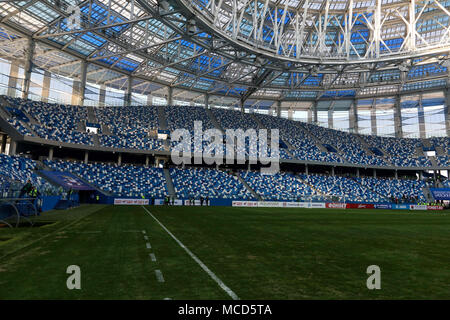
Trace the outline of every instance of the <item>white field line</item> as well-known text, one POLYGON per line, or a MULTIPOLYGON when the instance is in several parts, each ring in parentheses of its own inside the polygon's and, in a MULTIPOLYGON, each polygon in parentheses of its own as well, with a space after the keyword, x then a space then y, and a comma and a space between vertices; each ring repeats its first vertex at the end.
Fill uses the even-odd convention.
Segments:
POLYGON ((152 262, 156 262, 156 257, 154 253, 150 253, 149 255, 152 261, 152 262))
POLYGON ((73 231, 73 233, 82 234, 93 234, 100 233, 103 231, 73 231))
POLYGON ((148 240, 148 236, 144 236, 144 240, 148 240))
POLYGON ((146 244, 146 248, 149 249, 151 249, 151 245, 148 241, 146 244))
POLYGON ((144 230, 141 231, 143 232, 141 233, 146 234, 146 231, 144 230))
POLYGON ((165 282, 164 278, 161 271, 159 270, 155 270, 155 274, 158 281, 159 282, 165 282))
POLYGON ((239 300, 239 298, 229 287, 225 285, 223 281, 219 278, 194 254, 179 240, 156 218, 148 209, 143 206, 142 207, 160 226, 177 242, 180 247, 184 249, 193 260, 198 263, 200 267, 219 285, 233 300, 239 300))

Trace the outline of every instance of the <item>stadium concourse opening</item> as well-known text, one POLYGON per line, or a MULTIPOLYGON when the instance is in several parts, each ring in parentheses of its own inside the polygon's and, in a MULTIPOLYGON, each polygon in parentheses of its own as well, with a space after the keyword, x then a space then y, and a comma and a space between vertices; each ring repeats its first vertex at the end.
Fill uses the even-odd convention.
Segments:
POLYGON ((56 1, 17 1, 0 3, 0 242, 0 299, 232 299, 450 299, 447 283, 450 276, 450 223, 448 212, 450 205, 450 1, 379 0, 199 1, 173 0, 60 0, 56 1))

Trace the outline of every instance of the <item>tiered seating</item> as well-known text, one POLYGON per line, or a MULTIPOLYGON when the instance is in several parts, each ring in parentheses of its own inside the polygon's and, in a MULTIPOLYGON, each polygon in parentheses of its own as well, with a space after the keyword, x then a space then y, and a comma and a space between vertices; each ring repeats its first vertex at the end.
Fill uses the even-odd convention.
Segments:
POLYGON ((424 157, 415 157, 416 148, 422 146, 422 143, 420 139, 404 138, 383 137, 379 136, 374 136, 360 135, 366 141, 368 145, 375 147, 384 151, 388 156, 388 159, 393 165, 403 167, 409 167, 413 166, 420 167, 427 167, 433 165, 428 158, 424 157))
MULTIPOLYGON (((211 109, 212 113, 223 129, 241 129, 245 131, 252 129, 259 130, 255 117, 268 129, 280 129, 280 139, 289 145, 290 150, 280 148, 280 159, 291 159, 290 153, 296 159, 306 161, 317 161, 340 164, 345 161, 362 166, 374 165, 378 166, 419 167, 430 167, 433 163, 426 157, 416 157, 416 148, 423 146, 421 139, 402 139, 386 137, 357 135, 281 118, 258 114, 252 115, 226 109, 211 109), (366 144, 375 151, 380 151, 378 155, 372 155, 366 148, 366 144), (328 148, 327 152, 318 144, 314 142, 314 136, 324 146, 328 148), (336 148, 338 152, 333 152, 332 148, 336 148), (362 137, 365 143, 360 142, 362 137)), ((13 107, 9 108, 13 118, 7 120, 22 134, 29 136, 35 134, 42 138, 61 142, 91 145, 95 143, 92 135, 77 130, 82 121, 86 121, 88 113, 86 107, 54 104, 5 97, 13 107), (27 122, 27 114, 36 119, 38 123, 27 122)), ((157 108, 142 106, 132 107, 115 107, 95 108, 95 114, 100 124, 107 125, 112 135, 99 134, 99 141, 102 146, 109 147, 151 150, 164 150, 162 141, 149 137, 149 130, 158 130, 159 124, 157 108)), ((186 129, 192 133, 195 121, 202 121, 203 130, 215 128, 205 109, 201 107, 177 106, 168 106, 164 108, 169 130, 186 129)), ((430 139, 431 146, 442 148, 446 156, 438 153, 437 162, 440 166, 448 166, 450 154, 450 139, 446 137, 430 139)), ((247 141, 245 147, 237 147, 236 152, 249 157, 250 149, 247 141)), ((194 150, 193 142, 190 150, 198 152, 202 150, 194 150)), ((203 148, 208 144, 204 141, 203 148)), ((172 142, 172 147, 176 144, 172 142)))
POLYGON ((338 130, 328 129, 319 126, 308 124, 303 124, 307 130, 317 137, 322 143, 327 143, 335 146, 341 151, 344 158, 351 163, 365 165, 370 165, 385 166, 389 164, 381 157, 369 155, 364 149, 356 135, 343 132, 338 130))
POLYGON ((210 109, 218 122, 224 130, 229 129, 241 129, 245 131, 249 129, 258 129, 258 123, 253 119, 251 115, 236 111, 221 109, 210 109))
POLYGON ((143 149, 144 150, 162 150, 164 149, 162 140, 150 138, 146 135, 139 134, 141 135, 100 135, 99 138, 100 144, 105 147, 118 148, 143 149))
POLYGON ((23 157, 15 156, 9 156, 4 154, 0 154, 0 179, 4 188, 2 189, 9 189, 4 186, 17 183, 16 190, 13 191, 19 191, 18 189, 29 180, 38 190, 42 194, 55 194, 55 188, 33 171, 36 169, 36 163, 32 160, 23 157))
POLYGON ((28 136, 33 136, 33 135, 30 130, 26 127, 25 126, 22 121, 15 119, 8 119, 8 121, 20 134, 28 136))
MULTIPOLYGON (((254 129, 258 135, 259 124, 254 120, 252 116, 248 114, 243 114, 237 111, 220 109, 212 109, 212 113, 218 122, 225 131, 228 129, 233 129, 235 130, 240 129, 244 131, 244 132, 250 129, 254 129)), ((248 156, 251 154, 259 154, 259 145, 254 149, 250 150, 249 142, 246 138, 245 149, 236 145, 235 151, 236 153, 248 156)), ((283 148, 279 148, 279 152, 278 155, 274 154, 270 147, 270 143, 268 143, 267 151, 269 157, 278 157, 281 159, 291 159, 290 155, 283 148)), ((269 130, 267 136, 268 140, 272 137, 269 130)), ((242 138, 242 135, 237 132, 236 133, 237 138, 242 138)))
POLYGON ((151 150, 163 150, 163 141, 149 137, 149 130, 158 130, 158 117, 156 107, 140 106, 128 106, 126 107, 109 107, 95 108, 95 113, 98 121, 102 124, 107 125, 112 135, 99 134, 99 141, 102 146, 116 148, 125 148, 151 150))
POLYGON ((308 185, 304 183, 292 174, 288 173, 279 173, 272 175, 263 175, 258 171, 244 171, 240 172, 241 176, 251 188, 265 200, 286 201, 297 201, 302 200, 306 201, 313 200, 320 200, 322 197, 312 188, 308 185))
POLYGON ((78 162, 60 161, 45 161, 46 165, 56 170, 72 172, 105 191, 113 194, 117 196, 136 197, 143 195, 148 198, 162 198, 168 194, 165 178, 162 169, 128 165, 92 164, 86 164, 78 162))
POLYGON ((450 156, 438 156, 437 155, 436 160, 439 166, 448 166, 446 167, 450 166, 450 156))
POLYGON ((365 177, 363 178, 355 178, 358 182, 367 188, 377 193, 386 197, 390 200, 397 199, 402 202, 410 202, 425 201, 422 189, 427 186, 424 181, 413 180, 393 179, 383 179, 377 178, 365 177), (413 199, 417 201, 412 201, 413 199), (417 197, 417 200, 414 198, 417 197))
POLYGON ((229 173, 223 171, 211 169, 183 169, 171 168, 170 173, 174 186, 175 191, 178 197, 185 198, 189 198, 193 197, 198 199, 200 197, 248 200, 253 198, 251 194, 239 180, 237 177, 229 173))
POLYGON ((255 115, 267 129, 280 129, 280 138, 293 146, 295 149, 290 150, 296 159, 301 160, 328 162, 343 163, 343 160, 336 154, 321 151, 311 138, 305 135, 303 131, 299 128, 298 124, 290 120, 266 115, 256 114, 255 115))
POLYGON ((411 157, 397 156, 393 156, 388 158, 391 163, 396 166, 403 167, 431 167, 432 165, 431 161, 427 158, 425 157, 411 157))
POLYGON ((88 134, 83 132, 67 130, 63 128, 59 127, 49 127, 37 125, 30 125, 34 131, 42 138, 47 140, 51 140, 68 143, 78 144, 93 145, 93 140, 92 136, 88 134))
MULTIPOLYGON (((172 132, 177 129, 185 129, 189 131, 191 135, 191 152, 201 153, 202 149, 198 148, 194 145, 194 121, 201 121, 202 129, 203 131, 214 128, 214 126, 204 108, 200 107, 192 106, 166 106, 164 110, 165 110, 165 116, 167 120, 167 125, 168 129, 172 132)), ((171 147, 173 148, 179 142, 172 142, 171 147)), ((202 148, 204 150, 207 143, 203 142, 202 148)))
POLYGON ((340 197, 340 201, 353 202, 375 202, 386 201, 387 199, 369 189, 350 178, 335 176, 336 177, 321 175, 301 175, 301 178, 308 183, 312 185, 324 194, 340 197))
MULTIPOLYGON (((37 120, 38 124, 32 124, 31 128, 40 137, 44 139, 53 140, 61 142, 81 144, 93 145, 92 137, 86 133, 76 131, 78 123, 87 118, 87 109, 81 106, 77 106, 54 104, 28 100, 24 100, 17 98, 5 97, 9 103, 19 110, 24 111, 37 120)), ((30 131, 25 129, 19 121, 12 123, 21 134, 32 135, 30 131)))
POLYGON ((441 146, 445 154, 450 155, 450 137, 434 137, 430 139, 431 144, 436 147, 437 146, 441 146))
POLYGON ((191 132, 191 135, 193 135, 194 125, 194 121, 201 121, 203 130, 214 128, 214 126, 204 108, 200 107, 192 106, 165 106, 165 115, 167 120, 167 124, 168 130, 173 131, 177 129, 185 129, 191 132))
POLYGON ((125 107, 103 107, 95 108, 95 114, 99 122, 108 126, 112 134, 117 136, 138 135, 148 135, 149 130, 157 130, 159 126, 158 123, 158 116, 156 107, 148 106, 127 106, 125 107))

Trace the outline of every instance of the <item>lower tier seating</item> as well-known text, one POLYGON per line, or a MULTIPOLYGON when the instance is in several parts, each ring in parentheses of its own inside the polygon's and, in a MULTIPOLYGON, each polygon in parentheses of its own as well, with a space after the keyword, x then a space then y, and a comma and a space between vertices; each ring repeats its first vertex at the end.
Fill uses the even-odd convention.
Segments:
POLYGON ((71 172, 86 180, 92 184, 97 186, 103 190, 118 196, 139 197, 143 195, 147 198, 162 198, 168 194, 165 177, 161 168, 152 168, 140 166, 126 165, 115 165, 95 163, 86 164, 78 162, 60 161, 50 161, 46 160, 45 164, 51 168, 57 170, 71 172))
POLYGON ((171 168, 170 173, 176 194, 180 197, 185 198, 197 198, 202 197, 247 200, 254 198, 251 194, 239 180, 236 176, 224 171, 211 169, 185 169, 171 168))

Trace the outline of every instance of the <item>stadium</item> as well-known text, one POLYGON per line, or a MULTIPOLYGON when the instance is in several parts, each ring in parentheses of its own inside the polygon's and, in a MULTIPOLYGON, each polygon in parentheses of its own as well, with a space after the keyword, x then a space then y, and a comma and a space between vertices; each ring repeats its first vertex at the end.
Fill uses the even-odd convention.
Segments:
POLYGON ((0 300, 66 299, 71 300, 179 300, 450 299, 450 180, 450 0, 24 0, 0 2, 0 300))

